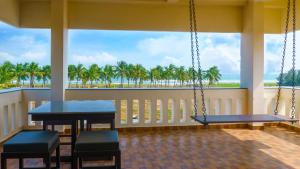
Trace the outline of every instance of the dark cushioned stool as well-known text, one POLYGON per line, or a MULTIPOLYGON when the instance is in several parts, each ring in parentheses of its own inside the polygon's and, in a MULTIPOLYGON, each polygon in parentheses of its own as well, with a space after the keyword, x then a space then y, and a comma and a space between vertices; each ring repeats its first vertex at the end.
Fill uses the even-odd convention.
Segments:
MULTIPOLYGON (((115 158, 115 165, 108 168, 112 168, 121 169, 121 152, 119 148, 119 143, 118 132, 116 131, 106 130, 108 131, 82 131, 79 135, 76 142, 75 147, 75 166, 77 166, 77 161, 78 157, 81 160, 85 158, 95 158, 103 156, 114 156, 115 158)), ((80 163, 80 168, 82 168, 81 164, 80 163)), ((86 167, 84 168, 88 168, 90 167, 86 167)))
POLYGON ((60 156, 59 141, 59 137, 58 132, 52 131, 22 131, 14 136, 3 144, 3 152, 1 155, 1 168, 6 169, 6 160, 9 159, 15 158, 19 159, 19 169, 24 168, 23 163, 23 158, 43 158, 45 163, 46 169, 51 169, 51 155, 56 149, 56 168, 60 168, 60 156))

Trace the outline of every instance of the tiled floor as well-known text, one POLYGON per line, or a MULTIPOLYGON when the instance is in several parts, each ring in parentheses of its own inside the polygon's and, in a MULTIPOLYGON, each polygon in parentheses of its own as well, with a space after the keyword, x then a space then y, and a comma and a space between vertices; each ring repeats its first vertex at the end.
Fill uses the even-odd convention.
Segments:
MULTIPOLYGON (((220 130, 214 129, 193 129, 171 130, 156 131, 134 132, 121 132, 120 137, 122 153, 122 168, 131 169, 228 169, 285 169, 300 168, 300 135, 282 128, 273 127, 269 127, 264 130, 232 129, 224 129, 220 130)), ((41 160, 27 160, 26 165, 36 165, 41 164, 41 160)), ((13 169, 18 167, 16 160, 9 160, 9 169, 13 169)), ((62 163, 62 169, 70 169, 70 165, 62 163)), ((64 148, 64 152, 67 150, 64 148)))

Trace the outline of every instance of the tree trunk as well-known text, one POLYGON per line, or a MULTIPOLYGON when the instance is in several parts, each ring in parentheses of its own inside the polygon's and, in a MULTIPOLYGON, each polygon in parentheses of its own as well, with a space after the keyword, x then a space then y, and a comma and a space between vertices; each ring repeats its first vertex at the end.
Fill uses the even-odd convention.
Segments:
POLYGON ((34 76, 32 74, 30 77, 30 87, 33 88, 34 86, 34 81, 33 83, 34 76))
POLYGON ((123 88, 123 76, 121 76, 121 88, 123 88))

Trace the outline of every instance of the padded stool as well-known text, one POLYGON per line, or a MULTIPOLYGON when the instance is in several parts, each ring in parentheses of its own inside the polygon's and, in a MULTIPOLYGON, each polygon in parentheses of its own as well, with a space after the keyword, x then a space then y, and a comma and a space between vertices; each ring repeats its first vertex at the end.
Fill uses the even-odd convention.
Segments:
POLYGON ((1 169, 7 169, 7 159, 15 159, 15 158, 19 159, 19 168, 22 169, 24 168, 23 163, 23 158, 43 158, 45 163, 45 169, 51 169, 51 155, 56 149, 56 168, 60 168, 60 158, 59 137, 58 132, 52 131, 22 131, 14 136, 3 144, 3 151, 1 155, 1 169))
MULTIPOLYGON (((97 157, 110 156, 114 156, 115 158, 115 165, 113 166, 105 166, 111 168, 121 169, 121 152, 119 148, 119 143, 118 132, 114 130, 106 130, 104 131, 82 131, 79 135, 75 144, 75 153, 74 151, 75 159, 75 165, 77 169, 77 167, 78 159, 83 160, 86 158, 90 159, 93 158, 97 159, 97 157)), ((83 168, 81 162, 79 168, 83 168)), ((86 167, 84 168, 88 168, 90 167, 86 167)))

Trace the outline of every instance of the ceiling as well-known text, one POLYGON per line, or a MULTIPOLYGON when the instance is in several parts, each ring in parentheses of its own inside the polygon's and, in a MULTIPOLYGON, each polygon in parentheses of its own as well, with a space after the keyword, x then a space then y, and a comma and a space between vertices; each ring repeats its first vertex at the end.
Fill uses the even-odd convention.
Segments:
MULTIPOLYGON (((189 0, 68 0, 71 2, 91 2, 110 3, 139 3, 158 4, 164 4, 183 5, 187 5, 189 0)), ((224 5, 237 6, 241 6, 245 5, 248 1, 249 0, 195 0, 196 4, 205 5, 224 5)), ((258 0, 260 1, 264 1, 267 7, 269 7, 280 8, 284 6, 286 0, 258 0)), ((18 0, 21 1, 50 1, 48 0, 18 0)))

